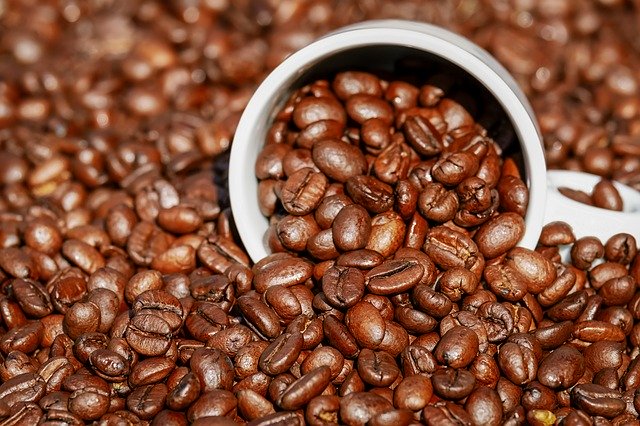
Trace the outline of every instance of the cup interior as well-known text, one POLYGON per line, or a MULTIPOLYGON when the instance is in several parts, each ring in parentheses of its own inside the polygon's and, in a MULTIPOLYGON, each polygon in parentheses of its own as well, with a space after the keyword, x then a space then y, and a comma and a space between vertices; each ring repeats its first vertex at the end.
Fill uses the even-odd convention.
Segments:
MULTIPOLYGON (((520 102, 524 97, 519 97, 511 92, 512 86, 498 78, 504 85, 500 88, 493 87, 486 81, 481 81, 466 68, 454 62, 444 53, 438 54, 419 46, 391 41, 380 41, 368 43, 364 41, 360 44, 329 49, 329 53, 318 55, 311 51, 310 58, 300 57, 304 50, 311 49, 312 45, 295 54, 278 67, 256 91, 240 121, 232 148, 229 179, 232 208, 239 234, 252 259, 256 261, 268 254, 268 247, 263 238, 268 226, 268 219, 261 215, 258 205, 257 180, 254 173, 255 162, 266 138, 266 134, 277 113, 293 91, 317 79, 329 79, 339 71, 358 70, 372 72, 386 80, 402 80, 419 85, 427 83, 440 87, 445 91, 445 96, 459 102, 503 149, 503 155, 510 155, 519 166, 522 177, 531 190, 533 170, 541 174, 539 186, 544 192, 544 161, 537 131, 526 105, 520 102), (509 102, 520 106, 520 122, 525 115, 529 122, 529 127, 525 129, 518 120, 509 102), (530 146, 533 138, 536 146, 522 149, 527 142, 530 146), (540 151, 530 156, 531 149, 540 151), (502 96, 496 96, 496 90, 501 91, 502 96), (539 163, 543 170, 537 170, 539 163), (509 101, 504 100, 510 94, 509 101)), ((527 246, 536 245, 539 229, 534 237, 528 236, 527 246)), ((540 202, 544 203, 544 194, 536 197, 540 202)), ((528 220, 532 209, 530 204, 526 220, 528 220)), ((541 228, 541 220, 533 226, 541 228)))

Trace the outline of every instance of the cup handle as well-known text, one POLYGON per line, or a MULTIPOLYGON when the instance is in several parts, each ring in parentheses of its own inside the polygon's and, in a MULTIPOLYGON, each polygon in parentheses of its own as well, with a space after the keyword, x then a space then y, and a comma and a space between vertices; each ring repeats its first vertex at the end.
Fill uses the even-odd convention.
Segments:
POLYGON ((555 221, 563 221, 571 225, 576 238, 587 236, 598 237, 603 244, 612 236, 618 233, 625 233, 633 235, 640 246, 640 193, 634 189, 620 183, 614 182, 623 200, 624 208, 622 212, 608 210, 584 204, 573 200, 563 195, 558 191, 558 187, 567 187, 590 193, 601 177, 583 172, 547 170, 547 194, 544 224, 555 221))

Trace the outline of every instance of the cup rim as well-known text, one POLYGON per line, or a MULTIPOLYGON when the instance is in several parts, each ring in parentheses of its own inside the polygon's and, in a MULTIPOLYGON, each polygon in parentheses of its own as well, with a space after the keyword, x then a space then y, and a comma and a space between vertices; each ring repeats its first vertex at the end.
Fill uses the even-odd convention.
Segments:
POLYGON ((262 147, 264 141, 255 141, 256 128, 267 116, 271 117, 273 113, 274 99, 310 67, 340 52, 368 46, 383 45, 394 45, 416 49, 438 56, 460 67, 483 84, 502 106, 509 117, 522 147, 529 198, 529 202, 525 217, 525 232, 518 245, 534 249, 543 225, 546 196, 546 168, 539 131, 528 101, 508 72, 492 57, 477 45, 445 29, 424 23, 391 20, 365 22, 340 29, 317 40, 289 56, 268 75, 256 90, 247 105, 238 124, 231 150, 229 169, 229 191, 232 211, 238 231, 246 249, 252 259, 258 261, 269 253, 263 243, 263 235, 268 226, 268 219, 260 213, 257 198, 257 180, 253 171, 257 152, 253 151, 262 147))

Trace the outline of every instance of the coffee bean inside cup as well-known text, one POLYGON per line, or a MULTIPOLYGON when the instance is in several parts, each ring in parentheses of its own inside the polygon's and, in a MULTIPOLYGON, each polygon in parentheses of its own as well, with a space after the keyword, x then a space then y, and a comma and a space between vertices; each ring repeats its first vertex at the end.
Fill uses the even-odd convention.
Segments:
POLYGON ((528 203, 528 190, 515 160, 504 152, 487 131, 459 101, 447 96, 447 91, 436 85, 443 75, 435 75, 428 78, 397 79, 379 76, 371 72, 347 70, 313 81, 294 91, 277 111, 255 165, 256 175, 260 181, 258 198, 261 211, 269 216, 270 224, 265 237, 271 251, 296 253, 318 261, 334 260, 341 255, 357 250, 370 249, 388 258, 404 245, 423 250, 427 228, 447 226, 457 233, 470 238, 477 236, 470 244, 479 245, 481 256, 491 259, 505 253, 515 246, 524 233, 524 216, 528 203))

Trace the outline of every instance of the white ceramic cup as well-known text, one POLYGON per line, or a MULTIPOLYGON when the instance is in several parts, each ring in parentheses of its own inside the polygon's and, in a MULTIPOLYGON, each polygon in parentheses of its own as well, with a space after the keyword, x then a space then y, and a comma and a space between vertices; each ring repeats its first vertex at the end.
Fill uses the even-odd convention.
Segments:
MULTIPOLYGON (((388 68, 405 56, 419 57, 424 63, 447 67, 477 85, 478 91, 488 96, 488 101, 501 110, 507 125, 518 141, 523 163, 524 180, 529 189, 529 204, 525 217, 526 229, 519 245, 534 249, 544 223, 547 192, 546 169, 540 134, 532 108, 512 77, 490 54, 468 40, 445 29, 424 23, 398 20, 380 20, 365 22, 342 28, 323 37, 288 57, 267 77, 254 93, 239 122, 232 146, 229 170, 229 187, 232 211, 239 234, 251 258, 256 262, 269 253, 263 237, 268 227, 268 220, 260 212, 257 195, 258 183, 254 173, 255 162, 266 138, 266 134, 278 109, 293 91, 318 77, 345 70, 388 68)), ((566 213, 565 218, 571 224, 571 215, 566 213)))

